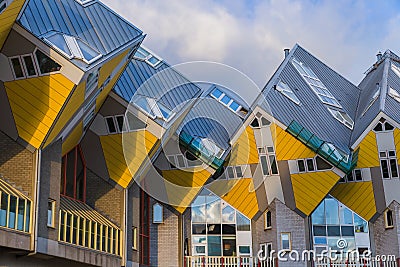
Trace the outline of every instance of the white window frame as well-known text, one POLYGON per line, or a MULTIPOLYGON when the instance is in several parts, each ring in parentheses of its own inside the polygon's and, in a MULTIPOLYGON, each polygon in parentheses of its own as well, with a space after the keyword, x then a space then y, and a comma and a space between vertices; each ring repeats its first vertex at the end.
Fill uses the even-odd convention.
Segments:
POLYGON ((300 105, 300 101, 297 96, 289 86, 289 85, 284 82, 280 79, 279 79, 275 87, 276 90, 281 93, 293 102, 298 105, 300 105), (294 99, 286 92, 289 92, 294 95, 296 99, 294 99))
POLYGON ((395 149, 391 150, 381 151, 379 151, 379 155, 380 165, 382 176, 383 179, 388 179, 399 178, 399 170, 398 165, 397 154, 395 149), (389 173, 389 177, 388 178, 384 178, 383 176, 382 161, 386 161, 389 173), (393 176, 392 173, 392 168, 390 162, 391 160, 395 160, 396 164, 395 163, 396 168, 397 176, 393 176), (394 152, 394 156, 389 156, 390 152, 394 152), (380 154, 385 153, 385 157, 384 157, 380 154))
POLYGON ((38 76, 46 76, 54 74, 58 74, 61 73, 62 65, 63 64, 61 64, 53 58, 48 55, 47 53, 43 52, 43 50, 36 48, 35 49, 33 53, 33 56, 35 60, 35 63, 37 67, 38 72, 38 76), (37 50, 38 50, 42 53, 48 57, 56 63, 61 66, 60 70, 56 71, 54 71, 47 73, 42 73, 39 66, 38 60, 36 54, 37 50))
POLYGON ((289 232, 283 232, 280 234, 281 248, 282 250, 287 251, 291 251, 292 249, 292 244, 291 233, 289 232), (288 249, 284 248, 283 245, 283 237, 284 235, 288 235, 289 247, 288 249))
POLYGON ((162 224, 164 221, 164 217, 163 219, 164 213, 164 209, 162 205, 158 203, 154 203, 156 204, 153 204, 152 209, 152 220, 153 224, 162 224), (161 208, 160 213, 161 211, 161 219, 160 221, 156 220, 155 219, 156 216, 154 216, 156 211, 155 209, 157 208, 161 208))
POLYGON ((98 86, 98 81, 99 79, 100 67, 89 74, 88 75, 86 79, 85 94, 85 100, 98 86), (95 79, 94 77, 93 80, 91 80, 89 84, 88 80, 91 74, 95 75, 95 79))
POLYGON ((241 110, 242 106, 243 105, 241 105, 231 97, 224 92, 220 89, 215 87, 209 94, 211 97, 215 99, 223 105, 225 106, 231 111, 235 113, 239 112, 241 110), (217 98, 211 93, 214 92, 214 90, 218 90, 222 92, 221 96, 217 98), (238 108, 235 110, 230 107, 230 105, 234 102, 236 102, 238 104, 238 108), (231 99, 230 100, 226 105, 223 101, 222 103, 222 97, 223 99, 226 96, 231 99))
POLYGON ((116 134, 120 133, 129 132, 130 130, 126 116, 123 114, 119 114, 121 115, 117 115, 104 117, 104 121, 107 129, 108 134, 116 134), (111 132, 107 122, 107 119, 112 119, 114 126, 116 130, 115 132, 111 132), (117 117, 123 117, 123 128, 121 131, 119 128, 117 117))
POLYGON ((353 129, 354 125, 354 122, 348 114, 342 111, 336 110, 329 108, 328 109, 329 111, 336 120, 337 120, 350 129, 353 129), (347 120, 345 117, 346 115, 348 118, 347 120), (350 120, 350 121, 348 120, 349 118, 350 120))
POLYGON ((264 230, 268 230, 272 229, 272 213, 271 211, 267 209, 264 213, 264 230), (271 220, 270 225, 268 225, 268 223, 267 216, 269 212, 271 220))
MULTIPOLYGON (((54 228, 55 228, 55 224, 56 208, 56 201, 52 199, 48 199, 48 204, 52 203, 51 204, 51 222, 49 225, 49 218, 47 218, 47 227, 54 228)), ((47 216, 49 216, 49 213, 47 213, 47 216)))
POLYGON ((226 175, 225 175, 227 179, 228 179, 245 178, 245 173, 247 166, 248 165, 236 165, 234 166, 227 166, 226 169, 226 175), (242 174, 240 177, 237 172, 237 168, 240 168, 242 174), (229 174, 228 169, 231 169, 232 171, 233 177, 230 177, 229 174))
POLYGON ((27 78, 38 77, 40 72, 39 73, 39 69, 36 57, 32 54, 24 54, 20 56, 20 62, 22 61, 23 70, 26 77, 27 78), (35 71, 36 74, 34 75, 28 76, 28 70, 25 62, 24 57, 31 57, 35 71))
POLYGON ((277 160, 275 149, 273 146, 266 146, 264 147, 258 147, 259 161, 262 173, 264 177, 268 176, 279 175, 278 161, 277 160), (261 157, 265 157, 267 165, 268 170, 268 174, 264 174, 264 171, 261 162, 261 157), (272 156, 273 156, 275 160, 277 173, 273 173, 272 170, 272 164, 270 158, 272 156), (268 148, 272 148, 273 152, 269 152, 268 149, 268 148))
POLYGON ((163 61, 163 59, 159 56, 157 55, 153 52, 143 46, 139 46, 135 52, 134 56, 134 57, 144 61, 151 66, 156 69, 160 66, 163 61), (149 60, 154 57, 158 60, 156 63, 153 63, 149 60), (138 53, 142 54, 143 57, 140 57, 136 56, 135 57, 136 53, 138 53), (140 50, 144 50, 144 54, 142 51, 140 50))
POLYGON ((0 10, 0 14, 2 14, 12 2, 14 0, 0 0, 0 8, 4 3, 5 5, 5 6, 3 10, 1 12, 0 10))
POLYGON ((341 178, 340 183, 348 183, 361 182, 365 181, 364 178, 363 174, 362 169, 355 169, 351 171, 352 176, 353 178, 354 179, 350 181, 348 178, 348 175, 345 176, 341 178), (361 176, 361 180, 356 180, 356 172, 359 172, 361 176))
MULTIPOLYGON (((295 160, 297 171, 298 173, 302 173, 319 172, 325 172, 331 170, 332 170, 333 166, 332 165, 330 169, 318 169, 317 163, 316 160, 318 155, 314 156, 316 157, 310 158, 297 159, 295 160), (313 163, 314 170, 310 170, 307 163, 308 160, 311 160, 313 163), (301 161, 302 161, 304 165, 305 171, 300 171, 298 162, 301 161)), ((320 157, 320 158, 325 161, 322 157, 320 157)), ((327 163, 329 164, 328 161, 327 163)))
POLYGON ((400 102, 400 95, 396 90, 391 87, 389 89, 389 95, 394 99, 399 102, 400 102))
POLYGON ((19 80, 27 78, 26 77, 26 75, 24 65, 23 65, 21 56, 12 56, 14 57, 9 57, 9 62, 12 69, 13 76, 15 80, 19 80), (16 75, 13 63, 12 64, 12 59, 18 59, 23 73, 23 76, 17 78, 16 75))
POLYGON ((171 110, 169 115, 168 118, 165 118, 162 113, 158 105, 158 103, 155 99, 147 97, 145 98, 151 110, 155 115, 154 117, 145 110, 139 106, 137 106, 147 114, 154 118, 159 118, 167 122, 168 122, 174 117, 175 113, 171 110))
POLYGON ((384 213, 385 229, 390 229, 394 228, 394 214, 393 210, 392 210, 388 208, 388 209, 385 210, 384 213), (391 212, 392 221, 391 223, 393 224, 389 224, 388 218, 387 215, 388 217, 388 212, 391 212))
POLYGON ((263 251, 264 255, 265 258, 268 259, 272 257, 271 253, 273 250, 272 246, 272 242, 266 242, 268 243, 264 243, 260 244, 260 250, 263 251), (269 254, 270 255, 265 255, 265 254, 269 254), (271 249, 268 249, 269 248, 271 249))
POLYGON ((375 102, 378 98, 380 94, 380 87, 378 87, 375 91, 368 105, 363 112, 361 116, 363 116, 375 102))
POLYGON ((386 132, 393 132, 395 128, 393 125, 386 120, 382 118, 381 120, 383 119, 384 121, 380 121, 380 119, 373 129, 373 131, 377 133, 386 132), (387 123, 391 126, 394 128, 390 130, 386 130, 386 126, 385 125, 387 123), (377 130, 374 129, 378 126, 379 123, 382 127, 382 130, 381 131, 377 130))

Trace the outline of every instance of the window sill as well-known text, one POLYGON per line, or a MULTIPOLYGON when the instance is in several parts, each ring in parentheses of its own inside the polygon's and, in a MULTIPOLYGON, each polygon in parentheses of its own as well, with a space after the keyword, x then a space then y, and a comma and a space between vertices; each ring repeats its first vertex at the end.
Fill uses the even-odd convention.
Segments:
POLYGON ((264 231, 271 230, 272 229, 272 225, 271 227, 268 227, 264 228, 264 231))
POLYGON ((55 230, 57 228, 55 226, 47 225, 47 229, 48 228, 55 230))
POLYGON ((385 226, 385 230, 389 230, 394 228, 394 226, 385 226))

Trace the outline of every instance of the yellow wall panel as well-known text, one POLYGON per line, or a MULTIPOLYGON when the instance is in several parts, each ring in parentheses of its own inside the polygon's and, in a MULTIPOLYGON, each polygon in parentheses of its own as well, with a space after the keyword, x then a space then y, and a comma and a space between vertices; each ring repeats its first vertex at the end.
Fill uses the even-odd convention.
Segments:
POLYGON ((170 203, 177 204, 173 206, 178 212, 183 213, 190 204, 191 204, 198 193, 202 188, 202 187, 212 174, 208 171, 200 168, 193 168, 185 170, 166 170, 161 173, 166 181, 165 185, 168 197, 170 203))
POLYGON ((308 148, 289 133, 285 131, 281 128, 275 124, 271 124, 271 131, 274 142, 276 148, 276 152, 277 160, 292 160, 300 158, 312 158, 317 154, 308 148))
POLYGON ((0 16, 0 49, 3 47, 4 43, 7 38, 10 31, 15 21, 23 6, 25 2, 25 0, 14 0, 4 11, 0 16))
MULTIPOLYGON (((394 131, 394 139, 396 150, 396 155, 398 155, 400 155, 400 129, 396 128, 394 131)), ((398 156, 398 162, 400 165, 400 157, 398 156)))
POLYGON ((54 75, 31 78, 23 80, 20 80, 4 83, 14 117, 19 135, 23 139, 36 148, 40 147, 53 124, 64 103, 74 86, 73 83, 60 74, 52 74, 54 75))
POLYGON ((128 53, 130 49, 127 49, 120 54, 115 56, 107 62, 102 66, 99 73, 99 77, 98 82, 99 86, 104 83, 104 82, 115 69, 121 62, 123 59, 128 53))
POLYGON ((375 201, 372 182, 350 182, 352 183, 339 184, 332 190, 331 195, 337 199, 349 208, 365 219, 369 221, 373 217, 377 211, 375 201))
POLYGON ((76 86, 76 87, 71 97, 66 104, 64 108, 64 109, 56 122, 56 123, 49 135, 44 146, 45 147, 54 141, 54 140, 70 120, 75 113, 82 104, 83 104, 85 91, 86 82, 85 81, 76 86))
POLYGON ((83 122, 80 122, 72 131, 66 139, 67 140, 63 140, 62 149, 62 154, 63 156, 75 147, 79 142, 82 136, 83 132, 83 122))
POLYGON ((100 139, 106 162, 110 177, 112 179, 124 188, 126 188, 146 157, 157 142, 157 138, 149 132, 144 130, 128 133, 124 133, 124 146, 123 148, 122 134, 117 134, 105 136, 100 136, 100 139), (128 167, 125 157, 130 161, 128 167))
POLYGON ((257 164, 259 160, 258 157, 258 152, 253 130, 249 125, 244 132, 241 134, 239 138, 233 147, 230 158, 229 165, 235 166, 239 165, 252 164, 257 164))
POLYGON ((359 146, 360 150, 359 151, 357 166, 357 168, 366 168, 380 166, 379 159, 378 151, 375 132, 371 131, 370 131, 367 136, 363 139, 359 146))
POLYGON ((327 171, 325 172, 314 172, 298 174, 292 174, 291 177, 294 194, 295 199, 296 207, 306 215, 310 215, 311 213, 332 189, 340 178, 339 176, 331 171, 327 171))
POLYGON ((242 213, 249 218, 253 218, 258 211, 258 203, 253 183, 252 178, 242 178, 244 179, 226 180, 218 180, 212 183, 208 188, 217 195, 222 197, 224 200, 242 213))

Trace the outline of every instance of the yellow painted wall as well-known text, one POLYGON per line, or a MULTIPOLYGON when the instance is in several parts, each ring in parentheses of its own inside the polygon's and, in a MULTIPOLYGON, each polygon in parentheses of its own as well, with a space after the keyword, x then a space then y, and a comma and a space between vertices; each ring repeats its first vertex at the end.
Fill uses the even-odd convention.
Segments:
POLYGON ((400 165, 400 129, 396 128, 394 131, 394 139, 396 150, 396 154, 398 158, 398 162, 400 165))
POLYGON ((217 195, 219 196, 250 219, 254 217, 259 210, 258 207, 258 203, 254 187, 252 178, 242 178, 244 179, 228 180, 218 180, 212 183, 208 188, 217 195))
POLYGON ((152 150, 158 139, 154 135, 149 132, 144 130, 128 133, 124 133, 124 148, 122 142, 122 134, 116 134, 105 136, 100 136, 100 139, 106 162, 110 177, 112 179, 124 188, 126 188, 146 157, 148 152, 152 150), (130 160, 128 168, 125 156, 130 160))
POLYGON ((271 124, 271 132, 276 148, 276 154, 277 160, 293 160, 301 158, 311 158, 317 154, 311 150, 298 140, 289 133, 284 130, 275 124, 271 124))
POLYGON ((338 175, 331 171, 327 171, 323 172, 314 172, 298 174, 292 174, 291 177, 294 194, 295 199, 296 207, 306 215, 310 215, 311 213, 326 196, 336 184, 340 178, 338 175))
POLYGON ((51 75, 20 80, 4 83, 19 135, 23 139, 34 147, 39 148, 54 122, 64 103, 74 86, 73 83, 61 74, 53 74, 51 75))
POLYGON ((176 206, 173 207, 179 212, 183 213, 186 209, 192 202, 210 176, 212 176, 210 172, 204 169, 197 169, 192 168, 185 170, 166 170, 161 173, 166 181, 165 185, 169 201, 174 204, 180 203, 176 206))
POLYGON ((229 165, 233 166, 249 164, 258 164, 258 160, 259 162, 257 147, 254 135, 254 132, 252 128, 248 126, 245 131, 241 134, 239 138, 233 146, 230 158, 229 165))
POLYGON ((50 133, 48 138, 44 146, 45 147, 55 140, 53 139, 57 137, 57 136, 70 120, 75 113, 82 104, 83 104, 85 91, 86 82, 82 82, 82 83, 78 85, 72 95, 61 114, 58 119, 54 127, 50 133))
MULTIPOLYGON (((98 83, 100 87, 101 86, 107 78, 121 62, 128 53, 130 49, 127 49, 127 50, 120 54, 116 56, 101 67, 99 75, 99 79, 98 83)), ((119 69, 117 74, 113 77, 109 84, 104 88, 97 98, 96 103, 96 112, 98 111, 104 102, 106 98, 111 91, 115 84, 118 80, 123 71, 125 70, 126 66, 129 62, 128 61, 119 69)))
POLYGON ((82 136, 83 132, 83 122, 80 122, 72 131, 64 141, 63 139, 62 148, 62 154, 63 156, 75 147, 79 142, 82 136))
POLYGON ((380 166, 379 159, 376 137, 375 133, 372 131, 370 131, 367 136, 363 139, 359 146, 360 150, 359 151, 358 160, 356 168, 366 168, 380 166))
POLYGON ((0 48, 1 50, 4 44, 4 43, 8 36, 15 21, 23 6, 25 2, 25 0, 14 0, 4 11, 0 16, 0 48))
POLYGON ((354 182, 342 184, 337 184, 333 190, 332 189, 331 195, 365 219, 369 221, 375 214, 377 212, 376 207, 374 195, 372 182, 354 182))

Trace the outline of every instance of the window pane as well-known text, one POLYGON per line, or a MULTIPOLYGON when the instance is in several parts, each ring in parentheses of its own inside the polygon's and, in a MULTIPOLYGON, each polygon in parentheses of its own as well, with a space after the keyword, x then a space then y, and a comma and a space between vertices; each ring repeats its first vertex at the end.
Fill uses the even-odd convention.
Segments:
POLYGON ((220 256, 222 255, 221 250, 221 237, 219 236, 209 236, 208 239, 208 256, 220 256))
POLYGON ((301 172, 305 172, 305 165, 303 160, 298 160, 297 163, 298 167, 298 171, 301 172))
POLYGON ((243 215, 238 212, 237 213, 237 230, 240 231, 250 231, 250 220, 248 219, 243 215))
POLYGON ((243 169, 239 166, 236 166, 235 168, 237 177, 239 178, 243 177, 242 170, 243 169))
POLYGON ((228 178, 234 178, 234 176, 233 167, 227 167, 226 171, 227 169, 227 174, 228 178))
POLYGON ((206 236, 193 236, 193 243, 196 244, 203 244, 207 243, 206 240, 207 242, 206 236))
POLYGON ((30 228, 30 210, 31 202, 29 201, 27 201, 26 206, 26 215, 25 228, 25 232, 29 232, 30 228))
POLYGON ((325 236, 327 235, 326 228, 325 226, 313 226, 313 230, 314 236, 325 236))
POLYGON ((354 170, 355 178, 356 181, 362 181, 362 175, 361 170, 354 170))
POLYGON ((242 254, 250 254, 250 246, 239 246, 239 253, 242 254))
POLYGON ((196 223, 201 222, 206 222, 205 205, 205 196, 198 196, 194 202, 193 201, 191 212, 192 210, 192 222, 196 223))
POLYGON ((63 35, 59 34, 55 34, 55 35, 48 37, 47 40, 51 42, 54 45, 65 53, 69 56, 71 56, 72 55, 64 38, 63 35))
POLYGON ((124 120, 124 116, 116 116, 117 123, 119 132, 125 131, 126 130, 124 120))
POLYGON ((328 237, 329 236, 340 236, 340 227, 338 226, 327 226, 328 237))
POLYGON ((54 202, 50 201, 48 203, 47 219, 47 226, 53 226, 53 219, 52 221, 53 215, 53 203, 54 202))
POLYGON ((8 227, 11 228, 15 228, 16 214, 17 210, 17 197, 11 195, 10 198, 9 210, 8 227))
POLYGON ((215 98, 219 98, 222 94, 222 92, 220 90, 216 89, 211 93, 215 98))
POLYGON ((219 198, 209 197, 207 198, 207 202, 211 201, 215 201, 206 205, 207 222, 212 223, 220 223, 221 221, 221 204, 220 200, 216 200, 219 198))
POLYGON ((326 216, 326 223, 329 224, 339 224, 338 204, 338 203, 335 199, 329 198, 325 200, 326 216))
POLYGON ((230 106, 230 107, 233 111, 237 111, 240 105, 234 101, 233 101, 230 106))
POLYGON ((225 95, 221 100, 222 103, 227 104, 231 101, 231 98, 225 95))
POLYGON ((352 215, 352 211, 342 205, 339 206, 340 212, 340 223, 343 224, 353 224, 352 215))
POLYGON ((94 59, 96 57, 100 54, 93 49, 80 40, 78 39, 76 40, 82 53, 84 58, 88 61, 90 61, 94 59))
POLYGON ((314 240, 314 244, 317 245, 322 245, 327 244, 327 238, 325 237, 315 237, 314 240))
POLYGON ((41 74, 45 74, 58 71, 61 69, 61 66, 39 50, 37 50, 36 53, 36 57, 38 62, 39 68, 41 74))
POLYGON ((356 214, 354 214, 354 218, 355 232, 368 232, 368 226, 367 222, 360 217, 356 214))
POLYGON ((308 171, 312 171, 316 170, 314 168, 314 164, 313 159, 308 159, 306 160, 307 164, 307 167, 308 171))
POLYGON ((271 166, 271 173, 274 174, 278 174, 277 162, 276 161, 275 155, 271 155, 270 154, 269 159, 271 166))
POLYGON ((1 192, 1 199, 0 216, 0 226, 6 227, 7 217, 8 199, 8 194, 1 192))
POLYGON ((312 214, 312 224, 318 224, 320 225, 325 224, 325 210, 324 201, 323 201, 312 214))
POLYGON ((268 163, 267 162, 267 157, 263 155, 261 155, 260 158, 261 164, 263 175, 269 175, 268 163))
POLYGON ((116 128, 113 117, 109 117, 105 119, 107 120, 106 121, 109 133, 114 133, 118 132, 116 130, 116 128))
POLYGON ((162 223, 163 221, 163 207, 159 204, 158 203, 153 205, 153 223, 162 223))
POLYGON ((342 236, 354 236, 354 227, 352 226, 342 226, 341 228, 341 232, 342 236))
POLYGON ((393 178, 396 177, 398 177, 398 171, 397 167, 398 169, 397 160, 395 159, 390 159, 390 163, 391 173, 393 178))
POLYGON ((35 67, 33 61, 32 56, 28 55, 30 56, 24 56, 23 58, 27 72, 27 76, 29 77, 31 76, 35 76, 37 75, 35 67))
POLYGON ((381 160, 381 166, 382 174, 383 178, 390 178, 389 175, 388 163, 387 160, 381 160))
POLYGON ((236 229, 235 224, 223 224, 222 227, 222 234, 225 235, 235 235, 236 233, 236 229))
POLYGON ((207 227, 207 234, 221 234, 221 224, 208 224, 207 227))
POLYGON ((13 67, 14 73, 16 78, 20 78, 24 77, 24 74, 22 68, 21 63, 19 59, 20 58, 14 58, 10 60, 12 61, 11 62, 13 67))
POLYGON ((286 250, 290 249, 290 238, 289 234, 283 233, 281 235, 282 249, 286 250))
POLYGON ((235 256, 236 254, 236 241, 234 237, 233 238, 229 238, 223 237, 222 245, 223 247, 223 256, 235 256))
POLYGON ((235 211, 231 206, 227 205, 222 209, 222 222, 225 223, 234 223, 235 221, 235 211))

